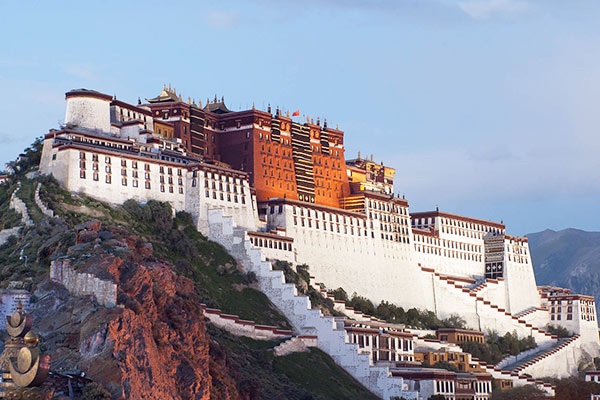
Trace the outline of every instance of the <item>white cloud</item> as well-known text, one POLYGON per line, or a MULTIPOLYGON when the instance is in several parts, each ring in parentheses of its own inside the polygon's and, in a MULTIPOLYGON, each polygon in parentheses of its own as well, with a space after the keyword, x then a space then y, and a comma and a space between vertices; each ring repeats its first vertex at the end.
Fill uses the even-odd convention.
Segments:
POLYGON ((205 14, 204 18, 206 23, 212 27, 216 28, 227 29, 232 28, 238 25, 240 20, 238 12, 230 12, 212 11, 205 14))
POLYGON ((485 20, 497 17, 508 17, 521 15, 531 10, 531 6, 528 2, 519 0, 474 0, 458 2, 458 5, 462 10, 474 19, 485 20))

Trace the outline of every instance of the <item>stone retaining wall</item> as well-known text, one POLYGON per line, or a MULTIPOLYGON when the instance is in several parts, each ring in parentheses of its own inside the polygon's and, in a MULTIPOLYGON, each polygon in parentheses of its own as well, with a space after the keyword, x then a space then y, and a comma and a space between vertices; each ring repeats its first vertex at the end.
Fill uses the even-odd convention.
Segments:
POLYGON ((40 188, 42 183, 38 183, 38 184, 35 191, 35 202, 38 207, 39 207, 43 214, 51 218, 54 217, 54 212, 43 203, 39 195, 40 188))
POLYGON ((93 295, 96 299, 98 303, 106 307, 112 307, 116 306, 117 300, 117 285, 112 282, 99 279, 92 274, 76 272, 69 264, 68 260, 56 260, 51 262, 50 269, 50 277, 51 279, 64 285, 71 294, 80 296, 93 295))
POLYGON ((223 329, 236 336, 243 336, 258 340, 269 340, 291 337, 293 331, 280 329, 274 326, 262 325, 257 325, 254 321, 242 320, 236 315, 223 314, 220 310, 206 307, 206 305, 201 304, 206 319, 216 326, 223 329))
POLYGON ((28 213, 26 204, 15 194, 21 189, 21 183, 19 182, 16 189, 11 196, 10 204, 10 208, 16 211, 22 215, 22 223, 26 225, 32 225, 33 223, 28 213))

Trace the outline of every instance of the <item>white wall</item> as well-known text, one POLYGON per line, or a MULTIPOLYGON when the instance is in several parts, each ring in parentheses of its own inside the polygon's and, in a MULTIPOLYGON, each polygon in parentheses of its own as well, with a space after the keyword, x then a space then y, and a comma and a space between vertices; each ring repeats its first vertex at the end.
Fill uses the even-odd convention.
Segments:
MULTIPOLYGON (((311 227, 306 223, 302 228, 299 206, 294 216, 292 205, 285 204, 281 214, 277 206, 274 213, 267 214, 269 228, 284 228, 285 235, 294 238, 294 243, 297 253, 296 259, 298 264, 308 263, 310 273, 329 288, 342 287, 350 295, 355 291, 377 303, 384 300, 399 304, 406 308, 416 307, 431 309, 431 298, 424 289, 423 277, 414 259, 410 244, 382 239, 378 224, 374 224, 373 230, 363 228, 362 221, 359 227, 357 218, 353 218, 352 225, 347 218, 348 234, 341 228, 337 233, 337 224, 334 220, 334 232, 330 230, 329 213, 325 215, 327 230, 323 229, 323 215, 315 216, 314 210, 310 210, 311 227), (355 231, 352 235, 350 227, 355 231), (319 221, 318 228, 315 221, 319 221)), ((308 220, 308 207, 304 207, 304 219, 308 220)))
MULTIPOLYGON (((538 292, 530 256, 528 251, 526 257, 527 263, 523 263, 515 261, 513 253, 509 251, 505 254, 504 267, 504 276, 506 284, 507 296, 507 308, 512 313, 517 313, 525 310, 531 307, 541 307, 541 300, 538 292), (511 260, 506 259, 510 254, 511 260)), ((508 240, 505 240, 505 247, 510 245, 508 240)))
POLYGON ((111 127, 110 120, 110 100, 107 100, 94 97, 83 96, 68 96, 66 102, 66 106, 65 125, 73 124, 78 127, 90 129, 95 131, 110 132, 111 127))

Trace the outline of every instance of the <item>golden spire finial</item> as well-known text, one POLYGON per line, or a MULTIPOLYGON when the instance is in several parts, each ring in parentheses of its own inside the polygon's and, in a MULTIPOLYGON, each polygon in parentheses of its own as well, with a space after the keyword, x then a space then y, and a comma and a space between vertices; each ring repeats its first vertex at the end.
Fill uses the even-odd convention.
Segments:
POLYGON ((188 97, 188 104, 191 104, 191 97, 188 97))
POLYGON ((171 92, 171 83, 169 83, 169 92, 171 92))
POLYGON ((178 99, 180 101, 182 101, 182 97, 180 93, 178 99))
POLYGON ((252 110, 255 110, 255 104, 253 101, 252 110))
POLYGON ((200 99, 199 102, 199 108, 202 108, 202 103, 200 99))
POLYGON ((306 123, 310 123, 310 120, 308 114, 306 117, 307 122, 306 120, 306 123))
POLYGON ((290 116, 290 112, 288 111, 290 110, 286 111, 286 117, 289 118, 290 116))
POLYGON ((166 91, 166 84, 163 84, 163 91, 166 91))

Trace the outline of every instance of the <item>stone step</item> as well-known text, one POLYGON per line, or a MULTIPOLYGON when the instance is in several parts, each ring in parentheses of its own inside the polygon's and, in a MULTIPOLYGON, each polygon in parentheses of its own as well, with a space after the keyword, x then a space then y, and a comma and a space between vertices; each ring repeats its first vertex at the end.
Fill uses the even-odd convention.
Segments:
POLYGON ((265 258, 260 249, 254 248, 248 239, 244 229, 233 226, 231 217, 222 216, 222 210, 211 210, 209 214, 210 230, 210 238, 220 243, 230 250, 247 268, 256 274, 262 291, 266 294, 273 304, 277 306, 300 333, 318 336, 318 346, 327 353, 343 368, 375 394, 386 399, 402 395, 402 380, 390 376, 389 368, 375 367, 370 366, 370 358, 368 354, 361 354, 356 344, 346 342, 346 335, 343 323, 333 317, 323 316, 320 310, 312 309, 310 301, 306 296, 299 296, 295 285, 286 283, 282 271, 273 271, 270 263, 265 258))

